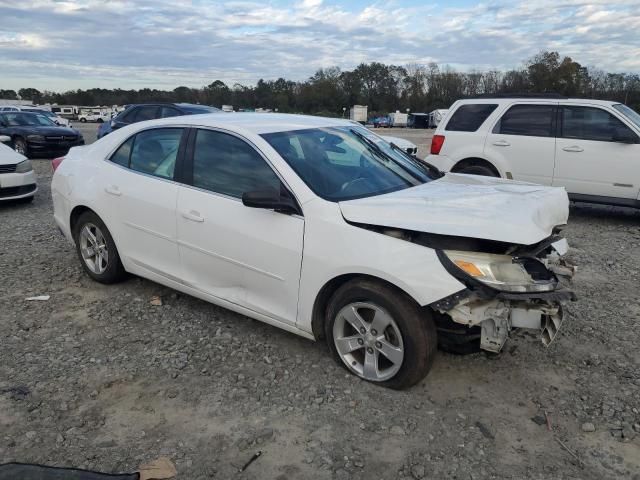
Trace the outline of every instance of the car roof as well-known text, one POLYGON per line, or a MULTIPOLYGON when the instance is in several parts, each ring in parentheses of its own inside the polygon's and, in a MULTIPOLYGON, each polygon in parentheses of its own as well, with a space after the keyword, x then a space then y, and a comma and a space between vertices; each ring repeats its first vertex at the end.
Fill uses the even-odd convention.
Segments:
POLYGON ((620 102, 613 101, 579 98, 569 98, 547 97, 542 96, 538 97, 532 96, 515 96, 513 97, 490 97, 458 100, 456 103, 463 104, 475 103, 490 104, 511 103, 515 102, 522 103, 550 103, 548 102, 566 104, 589 104, 605 106, 609 106, 619 104, 620 102))
POLYGON ((233 128, 258 134, 337 126, 353 126, 353 121, 343 119, 292 114, 274 113, 228 112, 211 113, 167 118, 141 122, 149 126, 154 125, 175 124, 214 127, 225 129, 233 128))

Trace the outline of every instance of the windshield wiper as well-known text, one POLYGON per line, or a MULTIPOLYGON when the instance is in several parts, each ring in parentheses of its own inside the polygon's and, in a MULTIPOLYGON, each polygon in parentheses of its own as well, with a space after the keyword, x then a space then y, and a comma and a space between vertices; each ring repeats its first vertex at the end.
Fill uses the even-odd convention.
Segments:
POLYGON ((413 164, 431 176, 435 178, 440 178, 445 175, 444 172, 440 171, 437 167, 423 160, 421 160, 411 155, 403 149, 394 143, 390 141, 390 145, 392 149, 401 153, 413 164))
POLYGON ((386 161, 391 161, 395 163, 395 160, 385 152, 374 142, 361 133, 351 128, 351 132, 355 135, 361 140, 372 150, 380 156, 386 161))

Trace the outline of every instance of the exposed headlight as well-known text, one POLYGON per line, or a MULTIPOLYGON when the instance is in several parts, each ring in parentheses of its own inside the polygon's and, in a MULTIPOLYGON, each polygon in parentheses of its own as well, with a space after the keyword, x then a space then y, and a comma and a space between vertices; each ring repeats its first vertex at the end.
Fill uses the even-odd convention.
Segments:
POLYGON ((45 137, 43 135, 39 135, 35 134, 33 135, 29 135, 28 134, 27 139, 31 141, 41 142, 45 141, 45 137))
POLYGON ((25 173, 29 172, 33 170, 32 164, 30 160, 24 160, 16 165, 16 169, 15 172, 18 173, 25 173))
POLYGON ((499 290, 513 292, 536 292, 551 291, 555 289, 557 282, 553 274, 547 270, 542 263, 534 259, 517 259, 509 255, 503 255, 461 251, 442 251, 452 263, 454 267, 468 276, 488 286, 499 290))

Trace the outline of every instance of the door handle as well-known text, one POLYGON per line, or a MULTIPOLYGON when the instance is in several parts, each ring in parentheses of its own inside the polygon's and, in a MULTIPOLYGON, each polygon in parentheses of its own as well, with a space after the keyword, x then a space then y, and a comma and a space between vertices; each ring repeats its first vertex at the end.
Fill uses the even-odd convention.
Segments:
POLYGON ((562 149, 567 152, 582 152, 583 150, 584 149, 576 145, 573 146, 565 147, 562 149))
POLYGON ((116 196, 120 196, 123 194, 122 193, 118 187, 114 185, 110 185, 106 187, 105 188, 105 192, 112 195, 116 196))
POLYGON ((510 143, 505 140, 498 140, 492 143, 494 144, 492 145, 497 146, 510 146, 510 143))
POLYGON ((189 212, 182 212, 182 217, 188 220, 196 222, 204 222, 204 217, 198 212, 194 210, 190 210, 189 212))

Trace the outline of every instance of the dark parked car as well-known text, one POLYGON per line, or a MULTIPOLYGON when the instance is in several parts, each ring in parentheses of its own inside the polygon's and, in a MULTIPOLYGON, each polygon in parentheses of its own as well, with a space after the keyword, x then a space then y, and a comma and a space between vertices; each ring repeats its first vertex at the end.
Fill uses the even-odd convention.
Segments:
POLYGON ((373 122, 374 128, 389 128, 390 126, 390 121, 389 117, 384 116, 380 116, 373 119, 373 122))
POLYGON ((84 145, 84 139, 80 132, 72 128, 60 127, 46 116, 40 113, 18 112, 1 112, 0 117, 0 135, 9 136, 14 150, 28 157, 38 157, 45 158, 65 155, 71 147, 84 145))
POLYGON ((164 104, 137 104, 128 106, 124 111, 119 114, 110 121, 100 125, 98 129, 97 137, 101 138, 112 131, 130 124, 148 120, 186 115, 212 113, 221 112, 221 110, 214 107, 203 105, 184 103, 168 103, 164 104))

